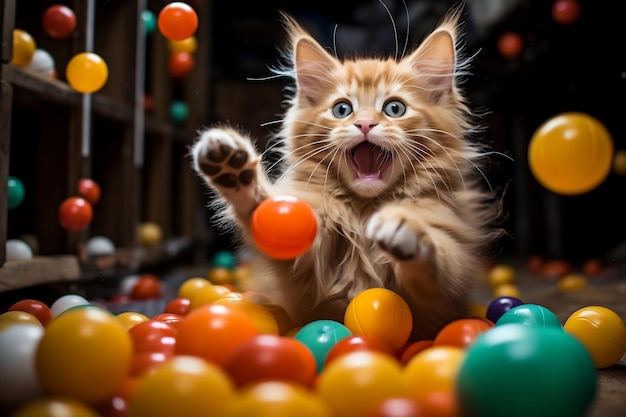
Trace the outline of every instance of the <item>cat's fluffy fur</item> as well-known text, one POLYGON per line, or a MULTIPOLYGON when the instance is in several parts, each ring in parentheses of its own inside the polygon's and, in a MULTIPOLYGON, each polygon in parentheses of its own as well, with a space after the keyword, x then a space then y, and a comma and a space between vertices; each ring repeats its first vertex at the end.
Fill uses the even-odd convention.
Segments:
POLYGON ((259 289, 289 312, 296 326, 321 318, 342 321, 346 306, 353 297, 369 287, 385 287, 401 295, 410 304, 414 320, 413 339, 431 338, 448 322, 467 315, 472 283, 481 275, 484 259, 481 252, 494 236, 490 226, 500 207, 483 188, 479 161, 485 153, 467 137, 474 129, 471 112, 457 85, 463 68, 458 49, 459 11, 448 14, 416 50, 399 59, 363 58, 339 60, 324 48, 290 17, 284 17, 291 66, 287 70, 295 79, 295 89, 289 100, 279 136, 284 140, 283 173, 276 181, 270 180, 249 136, 225 124, 203 130, 192 148, 193 167, 214 191, 221 206, 219 222, 233 221, 250 250, 257 255, 252 264, 254 279, 259 289), (309 251, 293 260, 276 260, 257 252, 249 230, 252 212, 263 199, 279 195, 294 195, 310 202, 318 218, 318 235, 309 251))

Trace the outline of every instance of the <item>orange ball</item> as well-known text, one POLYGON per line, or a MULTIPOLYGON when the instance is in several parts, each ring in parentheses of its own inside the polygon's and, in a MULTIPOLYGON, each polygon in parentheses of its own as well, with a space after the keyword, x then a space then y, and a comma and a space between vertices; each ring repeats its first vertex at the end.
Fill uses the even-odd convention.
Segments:
POLYGON ((243 310, 231 306, 210 304, 202 306, 190 312, 178 325, 176 348, 176 355, 191 355, 200 357, 220 366, 224 365, 233 351, 247 340, 259 333, 253 320, 243 310))
POLYGON ((198 25, 198 18, 196 13, 192 7, 183 2, 172 2, 167 5, 160 11, 157 23, 160 31, 167 39, 178 41, 186 39, 194 34, 198 25))
POLYGON ((545 122, 535 131, 531 139, 528 150, 528 161, 533 175, 544 187, 556 193, 567 195, 575 195, 585 193, 595 188, 605 180, 612 166, 613 154, 613 143, 611 135, 607 129, 599 120, 585 113, 573 112, 558 114, 545 122))
POLYGON ((502 56, 506 58, 511 59, 518 57, 522 51, 524 44, 523 40, 520 34, 511 30, 500 35, 499 39, 497 44, 498 50, 502 56))
POLYGON ((69 197, 63 201, 59 209, 58 215, 59 221, 62 227, 70 231, 79 231, 85 229, 91 222, 93 214, 92 206, 86 199, 79 197, 69 197))
POLYGON ((444 345, 449 346, 454 346, 462 348, 466 348, 474 342, 480 335, 494 326, 494 323, 488 321, 483 319, 475 318, 469 318, 465 319, 458 319, 451 322, 444 326, 438 333, 433 341, 433 345, 438 346, 444 345))
POLYGON ((314 241, 317 231, 317 219, 314 211, 308 203, 294 196, 278 196, 264 200, 255 210, 251 222, 252 235, 257 246, 262 252, 271 257, 284 260, 296 258, 306 252, 314 241))
POLYGON ((101 191, 99 185, 94 181, 88 178, 81 178, 78 183, 78 191, 79 195, 88 201, 92 204, 96 204, 100 199, 101 191))
POLYGON ((194 57, 190 53, 183 51, 179 51, 175 52, 171 52, 169 56, 168 63, 168 70, 171 76, 176 78, 180 78, 186 75, 193 69, 195 62, 194 57))

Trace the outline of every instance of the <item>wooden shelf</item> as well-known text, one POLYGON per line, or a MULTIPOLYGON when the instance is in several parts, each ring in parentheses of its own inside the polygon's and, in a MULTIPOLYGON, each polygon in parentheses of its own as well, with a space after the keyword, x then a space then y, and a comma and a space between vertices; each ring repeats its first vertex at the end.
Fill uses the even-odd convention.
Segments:
POLYGON ((70 281, 78 280, 81 276, 81 270, 78 257, 71 255, 61 255, 49 257, 35 257, 29 260, 7 261, 0 270, 0 292, 4 292, 46 283, 70 281))

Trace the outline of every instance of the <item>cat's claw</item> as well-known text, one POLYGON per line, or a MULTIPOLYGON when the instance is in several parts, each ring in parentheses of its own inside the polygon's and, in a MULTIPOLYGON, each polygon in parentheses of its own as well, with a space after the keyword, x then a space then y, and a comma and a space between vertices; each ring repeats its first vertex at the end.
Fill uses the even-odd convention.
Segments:
POLYGON ((196 170, 206 176, 214 186, 223 188, 234 189, 249 185, 255 179, 255 171, 251 166, 251 157, 255 155, 250 143, 239 137, 237 133, 218 128, 214 128, 202 132, 192 151, 196 170))
POLYGON ((381 213, 376 213, 370 219, 366 227, 366 237, 375 241, 379 247, 387 252, 399 260, 409 260, 428 256, 432 246, 428 237, 420 230, 415 230, 415 226, 408 223, 405 218, 393 216, 386 216, 381 213))

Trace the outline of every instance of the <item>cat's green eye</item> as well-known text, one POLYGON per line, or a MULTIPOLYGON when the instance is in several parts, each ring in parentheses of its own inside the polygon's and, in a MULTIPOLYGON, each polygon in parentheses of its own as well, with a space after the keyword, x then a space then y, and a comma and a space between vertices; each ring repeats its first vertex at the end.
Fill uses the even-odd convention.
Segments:
POLYGON ((388 116, 396 118, 403 116, 406 112, 406 105, 402 102, 398 100, 391 100, 383 106, 383 112, 388 116))
POLYGON ((345 101, 343 101, 336 103, 333 107, 332 112, 333 116, 340 119, 349 116, 353 111, 351 104, 345 101))

